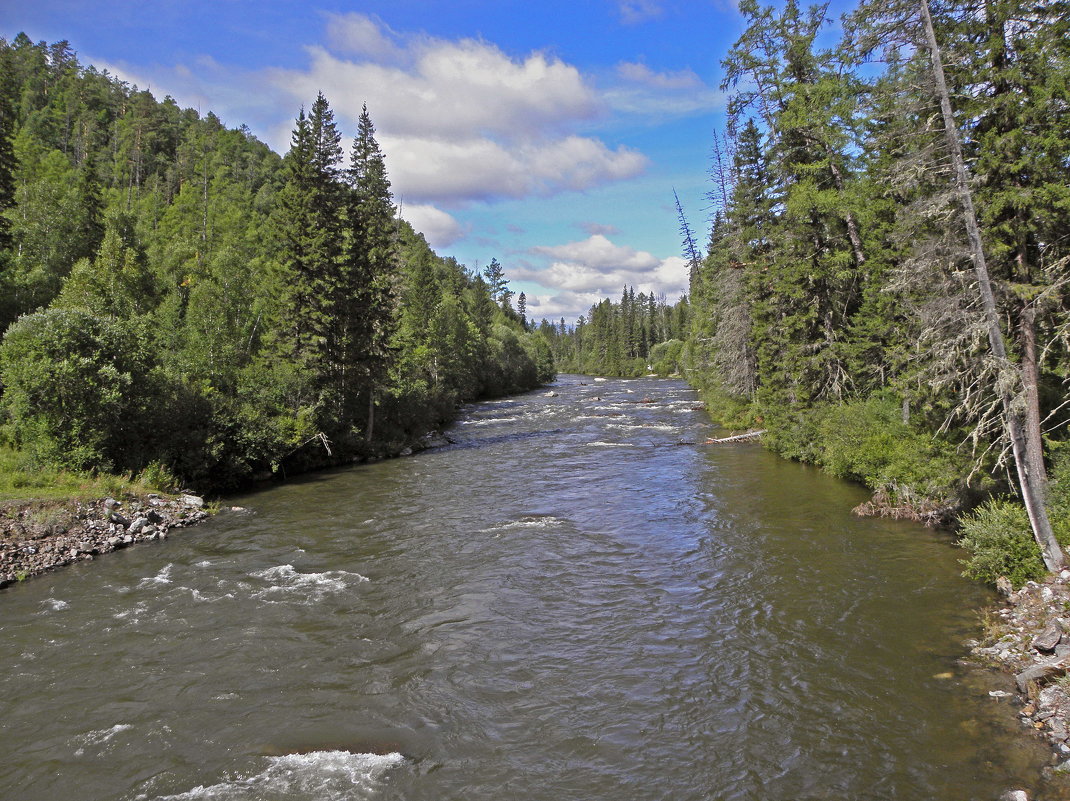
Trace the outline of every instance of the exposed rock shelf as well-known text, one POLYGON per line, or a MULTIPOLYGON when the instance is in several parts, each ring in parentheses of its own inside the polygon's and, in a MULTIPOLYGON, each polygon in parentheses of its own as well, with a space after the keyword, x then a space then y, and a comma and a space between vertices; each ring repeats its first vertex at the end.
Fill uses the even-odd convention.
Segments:
POLYGON ((151 494, 143 497, 129 497, 124 502, 111 498, 86 502, 26 502, 0 507, 0 587, 78 561, 89 561, 100 555, 140 542, 166 538, 169 530, 195 524, 210 516, 200 496, 182 495, 172 498, 151 494))

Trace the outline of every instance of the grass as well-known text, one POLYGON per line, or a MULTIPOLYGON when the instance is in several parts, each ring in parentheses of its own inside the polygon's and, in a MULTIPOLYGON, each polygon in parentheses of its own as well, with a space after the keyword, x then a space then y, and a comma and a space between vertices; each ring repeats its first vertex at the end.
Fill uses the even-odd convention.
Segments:
POLYGON ((15 502, 46 500, 87 500, 109 496, 118 496, 129 493, 167 492, 173 489, 173 480, 165 471, 158 469, 148 469, 137 476, 81 473, 36 466, 23 454, 7 445, 0 445, 0 504, 15 502))

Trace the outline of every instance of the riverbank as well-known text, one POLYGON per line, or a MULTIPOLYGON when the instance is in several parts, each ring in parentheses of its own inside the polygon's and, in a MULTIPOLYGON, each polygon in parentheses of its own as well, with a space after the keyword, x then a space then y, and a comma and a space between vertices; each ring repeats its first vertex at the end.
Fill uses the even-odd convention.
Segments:
MULTIPOLYGON (((112 497, 87 500, 75 498, 0 502, 0 588, 76 562, 91 561, 101 555, 139 543, 167 538, 169 530, 191 526, 208 518, 214 512, 200 496, 189 494, 174 496, 153 492, 129 492, 121 494, 122 500, 112 497)), ((449 437, 436 430, 407 445, 359 461, 374 462, 386 458, 401 457, 451 444, 449 437)), ((271 475, 270 480, 285 480, 285 475, 271 475)))
POLYGON ((197 524, 212 514, 201 497, 187 494, 171 497, 155 493, 125 495, 123 499, 22 501, 0 505, 0 587, 38 575, 75 562, 90 561, 101 555, 139 542, 166 539, 171 530, 197 524))
POLYGON ((1044 739, 1053 749, 1053 763, 1046 771, 1048 779, 1058 775, 1065 781, 1070 774, 1070 570, 1063 570, 1058 575, 1050 576, 1041 582, 1029 581, 1018 591, 1012 591, 1008 584, 1001 587, 1007 601, 987 615, 983 641, 968 642, 974 658, 986 665, 1014 675, 1017 694, 1002 695, 1020 706, 1018 713, 1022 726, 1044 739))

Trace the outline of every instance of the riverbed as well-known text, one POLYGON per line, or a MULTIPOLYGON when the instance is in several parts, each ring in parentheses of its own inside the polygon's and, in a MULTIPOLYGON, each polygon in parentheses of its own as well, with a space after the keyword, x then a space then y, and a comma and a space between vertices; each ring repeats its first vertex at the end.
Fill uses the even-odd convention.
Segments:
POLYGON ((947 539, 912 523, 852 516, 866 492, 807 467, 780 460, 754 444, 706 445, 716 431, 686 383, 662 379, 606 380, 565 375, 552 387, 523 396, 469 406, 449 433, 455 444, 411 457, 321 473, 227 501, 243 508, 173 537, 0 590, 0 799, 258 799, 405 799, 644 801, 859 799, 995 799, 1007 787, 1033 788, 1050 752, 1019 732, 1010 700, 998 696, 999 678, 962 667, 965 640, 979 635, 978 609, 992 600, 986 589, 960 578, 959 554, 947 539))

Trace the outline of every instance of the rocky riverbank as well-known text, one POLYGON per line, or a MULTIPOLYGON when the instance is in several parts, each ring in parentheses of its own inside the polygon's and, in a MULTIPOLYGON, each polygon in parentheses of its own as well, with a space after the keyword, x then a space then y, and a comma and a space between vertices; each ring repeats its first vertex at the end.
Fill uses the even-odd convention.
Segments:
POLYGON ((111 498, 88 501, 33 501, 0 505, 0 587, 75 562, 92 560, 98 556, 140 542, 167 538, 169 530, 194 525, 210 516, 201 497, 187 494, 174 497, 150 494, 143 496, 132 496, 119 500, 111 498))
POLYGON ((1018 715, 1022 725, 1047 741, 1053 749, 1053 764, 1048 768, 1049 778, 1058 775, 1065 780, 1070 773, 1070 570, 1063 570, 1059 575, 1050 577, 1040 583, 1031 581, 1015 592, 1007 582, 1000 587, 1007 603, 989 614, 984 641, 970 643, 974 658, 1014 675, 1018 695, 994 691, 993 696, 1003 696, 1019 705, 1018 715))

